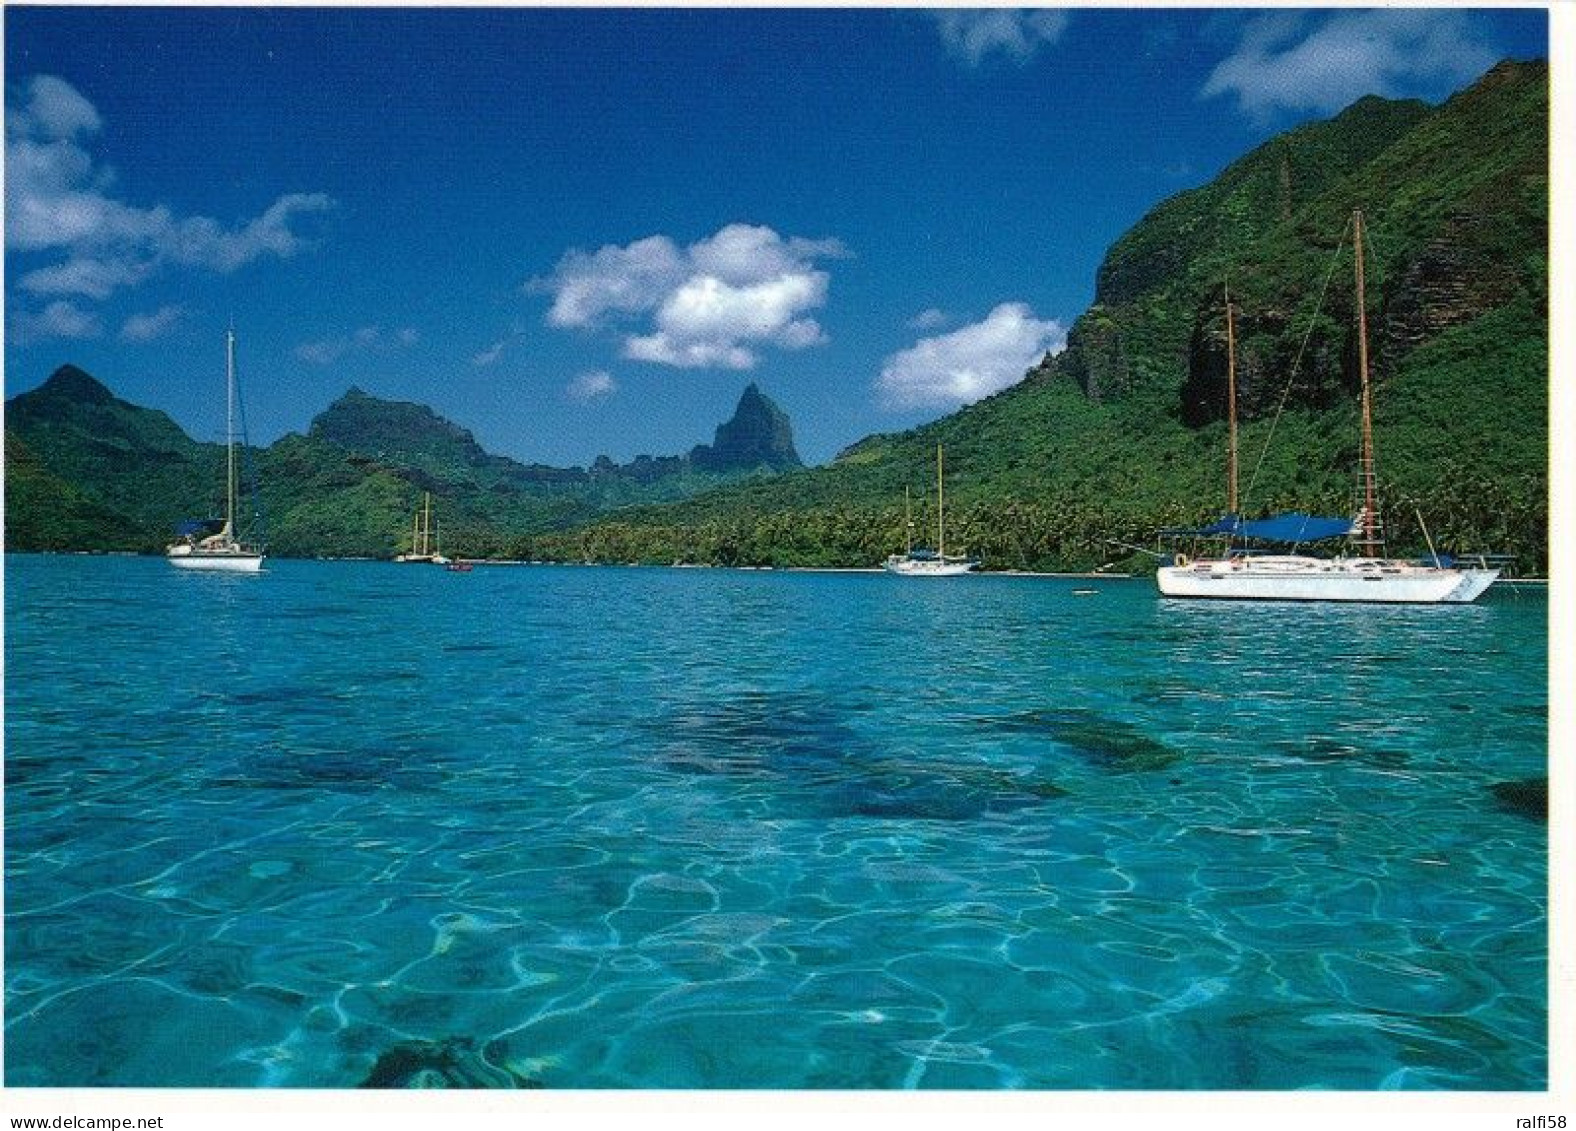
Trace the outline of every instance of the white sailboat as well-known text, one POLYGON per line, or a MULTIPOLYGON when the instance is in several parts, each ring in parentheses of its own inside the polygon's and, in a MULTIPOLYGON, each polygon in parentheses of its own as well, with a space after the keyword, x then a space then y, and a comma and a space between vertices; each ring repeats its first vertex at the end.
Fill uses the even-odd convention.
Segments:
POLYGON ((415 564, 447 564, 449 560, 441 554, 441 544, 434 541, 431 508, 431 494, 427 491, 424 495, 424 506, 418 509, 413 520, 411 551, 397 555, 393 560, 398 563, 415 564))
POLYGON ((235 425, 238 401, 234 362, 234 330, 229 329, 226 338, 227 426, 226 436, 227 462, 225 514, 222 524, 216 520, 190 520, 177 526, 177 541, 167 546, 166 557, 171 564, 181 569, 232 572, 258 572, 264 557, 263 547, 240 540, 236 535, 238 480, 235 425))
POLYGON ((1355 519, 1348 523, 1297 514, 1256 521, 1242 520, 1237 513, 1236 478, 1234 340, 1228 296, 1228 388, 1231 446, 1228 516, 1201 532, 1229 539, 1256 538, 1295 545, 1343 534, 1351 538, 1357 555, 1321 558, 1300 554, 1258 554, 1228 551, 1220 557, 1191 560, 1179 556, 1173 564, 1157 569, 1158 591, 1166 597, 1260 600, 1419 603, 1470 603, 1488 589, 1500 572, 1497 568, 1460 568, 1434 554, 1429 562, 1386 558, 1377 501, 1364 289, 1362 212, 1353 215, 1361 404, 1361 475, 1363 503, 1355 519))
POLYGON ((938 443, 937 450, 937 546, 935 550, 915 548, 912 543, 913 519, 908 519, 908 546, 904 554, 892 554, 885 559, 884 568, 895 575, 914 577, 937 577, 956 576, 968 573, 977 568, 978 562, 964 555, 948 556, 945 549, 944 499, 943 488, 943 449, 938 443))

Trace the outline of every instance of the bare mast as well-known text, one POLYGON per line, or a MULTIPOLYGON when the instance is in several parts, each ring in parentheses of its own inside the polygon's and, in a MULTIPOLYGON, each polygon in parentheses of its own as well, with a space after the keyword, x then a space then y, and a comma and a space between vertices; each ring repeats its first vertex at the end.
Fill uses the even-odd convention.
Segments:
POLYGON ((1237 407, 1235 359, 1234 309, 1230 298, 1228 282, 1225 293, 1228 358, 1228 419, 1229 423, 1228 468, 1228 502, 1227 513, 1234 516, 1238 515, 1238 466, 1237 407))
POLYGON ((938 512, 938 558, 945 561, 944 524, 943 485, 943 459, 942 446, 938 442, 937 456, 938 512))
POLYGON ((227 427, 226 431, 227 453, 227 482, 225 535, 229 538, 235 540, 234 518, 237 499, 237 472, 235 450, 235 406, 234 351, 234 332, 232 327, 227 329, 226 348, 227 392, 227 427))
POLYGON ((1372 402, 1369 369, 1369 350, 1366 324, 1363 237, 1363 215, 1360 209, 1353 213, 1355 276, 1361 394, 1362 447, 1360 459, 1360 472, 1363 482, 1362 537, 1358 543, 1366 556, 1376 556, 1376 550, 1382 548, 1383 540, 1379 530, 1376 502, 1375 458, 1372 427, 1372 402))

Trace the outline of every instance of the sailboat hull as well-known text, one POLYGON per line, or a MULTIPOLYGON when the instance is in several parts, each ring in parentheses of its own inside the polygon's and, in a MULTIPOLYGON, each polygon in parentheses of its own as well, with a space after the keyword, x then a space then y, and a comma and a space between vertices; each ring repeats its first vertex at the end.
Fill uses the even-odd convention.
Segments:
POLYGON ((1373 559, 1321 559, 1293 556, 1202 561, 1159 568, 1156 575, 1159 592, 1165 597, 1275 601, 1433 604, 1471 603, 1489 588, 1500 572, 1492 569, 1461 569, 1373 559))
POLYGON ((211 553, 189 552, 182 554, 169 554, 166 559, 171 565, 184 570, 241 573, 255 573, 261 570, 264 555, 245 553, 211 553))
POLYGON ((234 363, 235 334, 232 328, 226 334, 226 384, 228 403, 226 430, 227 468, 224 521, 222 527, 215 531, 211 520, 183 522, 177 530, 182 539, 166 547, 166 561, 181 570, 235 573, 260 573, 264 555, 258 547, 264 544, 260 539, 244 541, 237 537, 237 476, 235 419, 238 402, 234 363))
POLYGON ((901 576, 914 577, 946 577, 963 575, 972 572, 978 563, 971 561, 963 561, 919 560, 895 555, 884 561, 884 567, 887 571, 901 576))
MULTIPOLYGON (((1498 576, 1498 569, 1463 568, 1378 557, 1384 540, 1378 518, 1365 290, 1362 211, 1356 210, 1351 221, 1361 402, 1360 512, 1346 533, 1366 557, 1322 559, 1297 554, 1229 555, 1218 560, 1178 561, 1157 571, 1157 587, 1165 597, 1270 601, 1432 604, 1471 603, 1487 590, 1498 576)), ((1236 400, 1234 338, 1231 303, 1227 298, 1228 380, 1230 406, 1228 495, 1230 514, 1206 533, 1295 544, 1335 537, 1343 523, 1335 522, 1331 531, 1320 530, 1332 522, 1303 515, 1281 515, 1269 520, 1244 522, 1239 515, 1236 472, 1236 400)))
POLYGON ((913 523, 908 511, 908 495, 905 489, 905 508, 909 537, 909 549, 903 554, 891 554, 883 561, 883 569, 898 576, 917 577, 950 577, 968 574, 978 566, 978 561, 959 555, 946 555, 944 508, 943 448, 937 444, 936 482, 937 508, 936 550, 915 549, 913 545, 913 523))

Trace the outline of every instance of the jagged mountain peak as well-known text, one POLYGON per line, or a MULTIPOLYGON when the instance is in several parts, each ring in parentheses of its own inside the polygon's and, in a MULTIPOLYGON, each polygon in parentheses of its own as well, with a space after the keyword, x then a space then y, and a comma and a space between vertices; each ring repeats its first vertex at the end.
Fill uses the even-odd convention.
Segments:
POLYGON ((696 447, 689 456, 696 467, 709 471, 747 470, 762 467, 780 471, 804 466, 794 446, 790 419, 782 409, 751 382, 743 391, 731 418, 717 427, 713 443, 696 447))
POLYGON ((36 391, 40 395, 58 398, 84 404, 110 404, 116 399, 109 389, 85 371, 70 363, 61 365, 36 391))
POLYGON ((385 400, 353 385, 312 421, 308 435, 365 455, 394 458, 419 465, 448 460, 464 464, 484 462, 488 457, 469 431, 446 419, 427 405, 405 401, 385 400))

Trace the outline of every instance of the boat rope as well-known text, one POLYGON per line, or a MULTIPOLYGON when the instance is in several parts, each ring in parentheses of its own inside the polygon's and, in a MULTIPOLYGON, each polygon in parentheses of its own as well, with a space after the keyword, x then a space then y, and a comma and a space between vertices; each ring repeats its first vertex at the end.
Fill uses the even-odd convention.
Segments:
MULTIPOLYGON (((1172 554, 1155 551, 1126 542, 1108 538, 1103 540, 1107 544, 1112 545, 1143 555, 1162 561, 1172 557, 1172 554)), ((1101 569, 1107 568, 1102 565, 1101 569)))
POLYGON ((1331 257, 1329 267, 1308 324, 1308 328, 1300 345, 1264 442, 1248 482, 1247 488, 1242 493, 1244 497, 1251 495, 1268 452, 1278 423, 1282 416, 1316 325, 1317 316, 1322 308, 1325 296, 1346 245, 1346 233, 1344 232, 1331 257))

